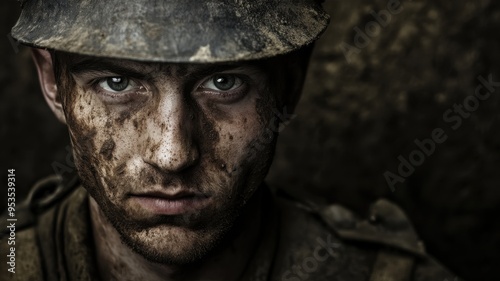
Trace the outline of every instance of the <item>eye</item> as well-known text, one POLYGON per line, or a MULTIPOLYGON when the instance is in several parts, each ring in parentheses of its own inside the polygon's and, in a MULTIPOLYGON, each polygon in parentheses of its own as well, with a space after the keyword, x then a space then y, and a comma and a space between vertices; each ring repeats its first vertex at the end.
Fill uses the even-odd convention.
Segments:
POLYGON ((137 85, 134 81, 129 79, 129 78, 121 76, 116 76, 118 77, 111 77, 105 78, 99 81, 99 86, 103 89, 110 92, 114 93, 126 91, 133 89, 137 85))
POLYGON ((209 79, 204 83, 200 86, 203 88, 209 89, 217 91, 228 91, 236 89, 240 87, 243 83, 242 79, 241 79, 235 75, 229 74, 216 74, 209 79))

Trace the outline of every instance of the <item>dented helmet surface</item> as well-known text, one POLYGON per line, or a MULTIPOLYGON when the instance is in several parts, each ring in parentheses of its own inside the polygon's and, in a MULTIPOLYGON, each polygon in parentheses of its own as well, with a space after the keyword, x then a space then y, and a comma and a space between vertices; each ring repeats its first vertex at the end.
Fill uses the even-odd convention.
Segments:
POLYGON ((315 41, 326 28, 330 19, 318 0, 177 0, 149 1, 143 0, 127 1, 79 0, 25 0, 22 5, 22 12, 18 21, 12 30, 12 36, 20 42, 33 47, 44 48, 92 56, 163 62, 223 62, 262 59, 292 52, 315 41))

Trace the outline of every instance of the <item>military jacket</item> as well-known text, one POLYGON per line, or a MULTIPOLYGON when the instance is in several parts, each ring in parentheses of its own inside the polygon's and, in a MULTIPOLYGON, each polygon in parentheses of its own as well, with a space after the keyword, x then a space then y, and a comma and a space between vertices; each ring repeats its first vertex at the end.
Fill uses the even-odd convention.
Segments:
MULTIPOLYGON (((279 192, 269 193, 270 211, 264 224, 264 235, 254 253, 250 253, 251 259, 239 281, 361 281, 365 280, 376 281, 458 281, 456 277, 428 256, 403 212, 396 206, 385 200, 380 200, 372 206, 369 218, 365 220, 358 218, 350 211, 339 205, 316 207, 293 200, 279 192)), ((76 281, 99 280, 94 253, 88 203, 88 195, 84 187, 61 188, 58 179, 49 179, 35 188, 23 208, 32 211, 20 214, 18 228, 16 232, 16 254, 15 273, 8 272, 3 261, 1 268, 0 280, 33 281, 76 281), (40 195, 40 190, 56 190, 57 196, 52 193, 40 195), (43 208, 32 201, 45 202, 43 208)), ((3 235, 0 246, 2 255, 8 252, 7 235, 3 235)))

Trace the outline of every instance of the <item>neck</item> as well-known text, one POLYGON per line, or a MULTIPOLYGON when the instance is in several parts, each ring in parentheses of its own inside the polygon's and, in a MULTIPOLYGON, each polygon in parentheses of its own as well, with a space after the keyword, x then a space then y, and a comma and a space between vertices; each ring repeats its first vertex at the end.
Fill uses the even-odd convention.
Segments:
POLYGON ((118 280, 122 281, 135 280, 165 281, 190 280, 238 280, 241 276, 259 243, 259 236, 261 225, 261 207, 262 201, 261 192, 257 192, 248 203, 227 239, 207 257, 195 264, 180 266, 172 266, 150 262, 121 242, 120 235, 103 214, 99 206, 93 198, 89 199, 91 221, 96 250, 96 258, 101 280, 118 280))

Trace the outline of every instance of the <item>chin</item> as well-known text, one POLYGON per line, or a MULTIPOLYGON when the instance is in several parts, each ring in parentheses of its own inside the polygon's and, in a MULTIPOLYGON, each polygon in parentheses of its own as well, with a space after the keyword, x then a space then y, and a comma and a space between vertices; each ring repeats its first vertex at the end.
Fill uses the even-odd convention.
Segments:
POLYGON ((162 225, 137 231, 117 229, 120 234, 122 241, 131 249, 149 261, 167 265, 184 266, 196 263, 201 261, 214 251, 229 231, 229 227, 220 226, 216 229, 204 230, 192 230, 187 228, 176 226, 162 225))

